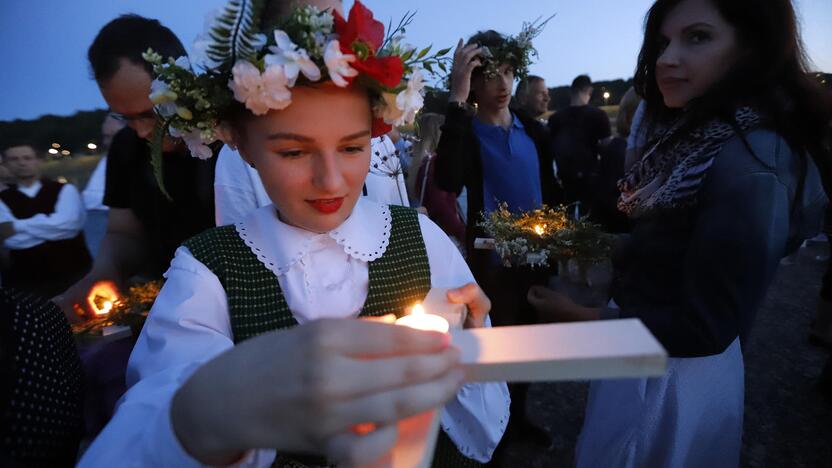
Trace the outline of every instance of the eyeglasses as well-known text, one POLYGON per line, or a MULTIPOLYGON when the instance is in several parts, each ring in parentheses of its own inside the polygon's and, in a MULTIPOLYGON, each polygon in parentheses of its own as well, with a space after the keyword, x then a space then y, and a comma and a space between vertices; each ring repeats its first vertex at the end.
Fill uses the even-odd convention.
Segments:
POLYGON ((156 115, 153 110, 149 110, 144 112, 136 114, 128 115, 118 113, 114 112, 110 112, 110 114, 115 120, 126 123, 134 121, 149 120, 156 120, 156 115))

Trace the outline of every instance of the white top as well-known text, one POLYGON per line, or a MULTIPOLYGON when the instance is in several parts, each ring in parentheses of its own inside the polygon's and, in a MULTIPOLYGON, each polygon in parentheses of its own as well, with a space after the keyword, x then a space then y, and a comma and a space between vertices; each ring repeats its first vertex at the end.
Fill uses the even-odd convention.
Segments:
POLYGON ((87 184, 82 193, 84 205, 87 210, 109 210, 109 207, 103 204, 103 199, 105 190, 107 158, 105 154, 100 160, 93 172, 87 184))
MULTIPOLYGON (((198 466, 180 445, 173 432, 169 416, 170 402, 175 391, 200 365, 234 346, 226 295, 217 277, 184 247, 179 247, 166 275, 167 281, 157 299, 131 356, 127 373, 128 391, 122 399, 115 416, 85 454, 79 467, 114 466, 198 466)), ((384 220, 388 208, 360 198, 352 215, 336 230, 323 234, 316 234, 289 226, 279 221, 272 206, 257 209, 236 226, 238 233, 245 233, 244 239, 267 267, 277 274, 278 282, 296 319, 301 323, 321 318, 341 318, 356 317, 368 293, 368 259, 377 258, 386 250, 390 232, 384 220)), ((505 382, 466 384, 442 411, 441 425, 464 454, 482 462, 488 461, 505 431, 510 401, 505 382)), ((457 287, 474 280, 473 276, 455 247, 438 227, 421 214, 419 220, 427 251, 433 287, 457 287)), ((274 450, 254 450, 243 466, 270 466, 275 456, 274 450)))
MULTIPOLYGON (((232 224, 239 222, 255 209, 272 204, 255 168, 248 165, 237 152, 226 145, 221 149, 216 166, 214 187, 215 199, 215 217, 217 226, 232 224)), ((373 175, 371 161, 371 171, 366 180, 368 198, 379 203, 409 206, 403 175, 399 169, 397 178, 393 178, 388 175, 373 175)), ((372 160, 400 166, 390 137, 384 137, 371 139, 372 160), (386 161, 382 161, 384 157, 388 157, 386 161)))
MULTIPOLYGON (((81 197, 76 188, 70 184, 64 184, 60 191, 52 214, 39 214, 26 219, 18 219, 14 217, 9 207, 0 200, 0 223, 7 222, 12 222, 16 234, 6 239, 4 243, 5 247, 11 250, 19 250, 31 248, 46 242, 73 238, 80 232, 84 225, 85 219, 85 211, 81 197)), ((17 186, 18 190, 29 198, 35 198, 42 187, 41 181, 37 181, 32 185, 28 187, 17 186)))

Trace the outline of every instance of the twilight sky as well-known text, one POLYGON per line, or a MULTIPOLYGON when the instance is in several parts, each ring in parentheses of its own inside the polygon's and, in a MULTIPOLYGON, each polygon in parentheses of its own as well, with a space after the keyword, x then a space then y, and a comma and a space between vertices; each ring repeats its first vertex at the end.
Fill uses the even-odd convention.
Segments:
MULTIPOLYGON (((0 120, 29 119, 45 114, 69 115, 79 110, 88 110, 107 107, 89 73, 85 53, 98 30, 107 22, 122 13, 134 13, 159 19, 176 33, 189 49, 194 37, 202 30, 204 14, 226 3, 222 0, 1 0, 0 8, 0 60, 4 70, 0 77, 0 87, 4 95, 0 109, 0 120)), ((531 68, 531 72, 545 77, 549 86, 567 85, 577 74, 588 73, 595 81, 631 77, 641 42, 643 17, 653 0, 422 0, 415 2, 396 0, 364 0, 385 25, 391 17, 397 20, 409 9, 418 11, 415 21, 408 30, 408 42, 418 45, 433 44, 439 48, 455 45, 460 37, 467 37, 478 30, 491 28, 507 34, 516 34, 524 21, 558 13, 535 43, 541 58, 531 68)), ((832 73, 832 0, 794 0, 802 25, 803 38, 816 70, 832 73)), ((345 0, 348 9, 353 0, 345 0)))

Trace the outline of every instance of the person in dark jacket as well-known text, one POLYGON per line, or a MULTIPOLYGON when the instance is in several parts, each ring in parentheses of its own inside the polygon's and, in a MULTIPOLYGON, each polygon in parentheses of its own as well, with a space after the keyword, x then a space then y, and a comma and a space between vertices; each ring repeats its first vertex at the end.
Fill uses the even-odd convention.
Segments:
POLYGON ((740 461, 744 398, 744 370, 742 346, 751 329, 759 306, 782 258, 819 230, 827 198, 824 192, 832 165, 832 96, 815 83, 807 71, 791 0, 658 0, 648 12, 643 43, 635 79, 636 90, 644 99, 649 132, 646 153, 623 178, 619 206, 633 222, 633 229, 614 256, 614 285, 609 309, 590 309, 579 306, 564 295, 542 289, 532 290, 533 302, 552 320, 586 320, 617 317, 640 319, 670 354, 664 377, 592 382, 584 425, 576 451, 576 466, 737 467, 740 461))
MULTIPOLYGON (((468 197, 465 247, 468 253, 468 261, 477 281, 492 301, 492 325, 499 326, 534 323, 536 316, 526 300, 526 294, 532 283, 545 281, 546 273, 502 267, 494 251, 474 249, 475 238, 487 237, 477 223, 504 202, 512 210, 529 210, 539 208, 542 204, 555 205, 561 201, 560 190, 553 173, 553 156, 545 127, 533 118, 509 109, 515 79, 526 75, 525 63, 514 54, 501 54, 514 39, 490 30, 473 35, 464 46, 461 39, 454 53, 449 102, 435 163, 435 178, 439 188, 457 194, 466 188, 468 197)), ((523 435, 547 445, 549 439, 542 430, 531 424, 525 417, 525 397, 527 386, 512 387, 512 414, 507 437, 523 435)))

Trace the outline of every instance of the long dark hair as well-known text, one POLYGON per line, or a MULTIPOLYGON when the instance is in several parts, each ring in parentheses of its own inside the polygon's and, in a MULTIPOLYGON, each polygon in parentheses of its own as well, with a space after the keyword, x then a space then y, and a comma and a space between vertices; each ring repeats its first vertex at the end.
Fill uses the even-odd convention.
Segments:
MULTIPOLYGON (((791 0, 709 0, 726 21, 735 28, 740 46, 744 51, 739 60, 706 94, 690 102, 684 111, 690 126, 695 126, 717 117, 733 124, 736 107, 750 104, 764 117, 766 125, 785 138, 793 150, 811 155, 821 172, 827 193, 832 193, 832 105, 832 93, 823 87, 809 74, 808 63, 791 0)), ((657 0, 646 15, 644 40, 639 56, 634 80, 636 91, 645 99, 648 120, 665 123, 680 113, 666 107, 656 81, 656 63, 661 54, 660 29, 669 12, 683 0, 657 0)))

